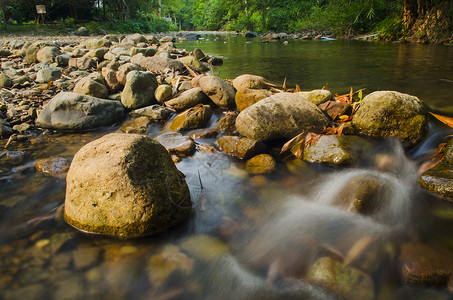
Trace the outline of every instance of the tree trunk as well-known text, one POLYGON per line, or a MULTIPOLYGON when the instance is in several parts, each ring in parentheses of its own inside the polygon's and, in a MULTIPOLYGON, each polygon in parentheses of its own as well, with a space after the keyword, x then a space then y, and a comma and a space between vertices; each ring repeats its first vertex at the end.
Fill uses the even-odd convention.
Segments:
POLYGON ((404 0, 403 9, 404 14, 403 18, 404 24, 405 22, 407 29, 411 28, 417 19, 419 15, 419 4, 418 0, 404 0))

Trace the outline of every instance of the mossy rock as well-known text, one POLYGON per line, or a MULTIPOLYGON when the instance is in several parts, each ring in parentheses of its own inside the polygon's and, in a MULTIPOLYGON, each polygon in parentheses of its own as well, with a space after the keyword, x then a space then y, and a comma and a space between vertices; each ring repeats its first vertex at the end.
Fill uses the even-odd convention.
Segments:
POLYGON ((112 133, 83 146, 76 154, 68 172, 64 216, 67 223, 85 232, 130 237, 153 234, 180 223, 188 218, 192 211, 192 205, 189 190, 182 173, 177 169, 165 147, 150 137, 134 134, 124 134, 112 133))
POLYGON ((388 137, 396 137, 409 146, 418 143, 425 135, 427 131, 427 110, 425 105, 417 97, 393 91, 377 91, 368 95, 362 100, 358 109, 353 117, 352 124, 357 130, 363 134, 371 136, 388 137))

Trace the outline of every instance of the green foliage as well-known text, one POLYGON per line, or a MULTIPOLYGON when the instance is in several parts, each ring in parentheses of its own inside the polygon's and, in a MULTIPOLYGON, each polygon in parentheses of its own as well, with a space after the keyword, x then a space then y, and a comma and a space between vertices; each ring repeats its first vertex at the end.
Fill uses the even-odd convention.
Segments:
POLYGON ((118 32, 123 33, 144 33, 159 32, 174 31, 179 30, 174 24, 162 19, 155 17, 149 17, 146 19, 135 20, 117 21, 112 21, 104 24, 106 29, 110 31, 118 32))
POLYGON ((65 19, 64 22, 66 26, 66 27, 71 28, 73 28, 75 25, 75 20, 73 18, 69 17, 65 19))
POLYGON ((97 22, 96 21, 92 21, 84 25, 86 26, 86 27, 91 33, 96 34, 97 34, 97 32, 101 29, 101 25, 97 22))

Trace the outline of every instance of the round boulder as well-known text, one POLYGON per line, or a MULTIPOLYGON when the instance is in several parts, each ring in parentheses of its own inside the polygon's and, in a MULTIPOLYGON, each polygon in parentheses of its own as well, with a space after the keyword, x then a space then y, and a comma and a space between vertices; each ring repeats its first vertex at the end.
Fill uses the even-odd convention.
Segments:
POLYGON ((304 130, 310 127, 315 128, 322 128, 328 124, 329 120, 321 110, 314 104, 307 99, 299 95, 291 93, 279 93, 258 102, 242 111, 238 116, 236 120, 236 128, 241 135, 261 141, 265 141, 286 138, 292 138, 304 130))
POLYGON ((109 134, 82 147, 75 156, 68 173, 64 215, 67 222, 80 230, 92 233, 129 237, 152 234, 161 231, 185 220, 190 216, 192 209, 189 190, 183 175, 176 167, 164 146, 147 136, 134 134, 122 134, 114 133, 109 134))
POLYGON ((361 101, 360 106, 353 117, 352 124, 357 130, 366 135, 387 137, 394 136, 398 138, 403 142, 409 145, 414 145, 422 139, 427 130, 427 113, 424 105, 417 97, 393 91, 377 91, 368 95, 361 101))

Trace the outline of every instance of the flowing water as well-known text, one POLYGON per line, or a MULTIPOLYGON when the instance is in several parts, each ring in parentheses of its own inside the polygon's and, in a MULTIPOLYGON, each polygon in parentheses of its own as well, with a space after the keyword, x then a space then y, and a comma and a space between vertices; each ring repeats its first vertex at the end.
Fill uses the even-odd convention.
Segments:
MULTIPOLYGON (((453 205, 421 190, 417 182, 417 167, 451 131, 431 125, 429 136, 415 149, 404 150, 395 139, 374 141, 373 150, 361 161, 348 168, 314 165, 295 159, 282 159, 273 173, 267 176, 247 174, 243 162, 219 152, 211 153, 201 146, 195 155, 183 159, 177 166, 186 176, 194 206, 194 216, 183 225, 156 236, 139 239, 125 240, 86 235, 68 227, 62 218, 65 189, 65 178, 50 177, 35 171, 34 164, 37 159, 58 156, 71 159, 77 150, 85 144, 110 132, 118 131, 118 125, 98 131, 79 134, 61 134, 41 135, 24 144, 15 144, 11 150, 25 151, 24 161, 14 167, 1 166, 0 174, 0 299, 332 299, 340 296, 309 281, 313 263, 324 257, 331 257, 352 268, 365 272, 372 283, 368 289, 379 299, 448 298, 448 292, 442 287, 416 288, 402 284, 399 275, 398 251, 401 243, 417 241, 453 250, 453 205), (370 185, 376 206, 367 208, 364 214, 352 213, 344 203, 363 191, 363 185, 370 185)), ((367 93, 378 89, 392 89, 416 95, 434 108, 448 110, 451 106, 451 90, 453 86, 453 51, 451 47, 336 41, 289 41, 288 46, 279 42, 263 43, 258 39, 247 40, 242 37, 222 36, 177 45, 191 50, 198 46, 208 54, 223 57, 225 64, 214 71, 222 77, 231 78, 246 73, 261 75, 277 83, 287 77, 289 86, 299 84, 304 89, 322 88, 327 82, 329 90, 340 94, 353 89, 368 88, 367 93)), ((155 123, 148 133, 154 137, 162 129, 155 123)), ((215 145, 215 139, 196 140, 200 144, 215 145)))

